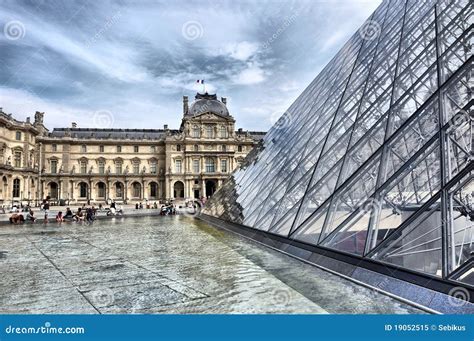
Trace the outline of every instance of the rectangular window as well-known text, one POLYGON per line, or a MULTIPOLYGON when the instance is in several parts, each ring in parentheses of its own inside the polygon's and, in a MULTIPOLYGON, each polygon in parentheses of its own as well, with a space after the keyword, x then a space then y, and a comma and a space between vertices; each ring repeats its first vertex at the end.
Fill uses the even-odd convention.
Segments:
POLYGON ((52 151, 55 152, 57 151, 57 145, 56 144, 52 144, 52 151))
POLYGON ((210 158, 209 158, 207 159, 206 160, 206 172, 209 173, 214 173, 215 171, 215 163, 214 159, 210 158))
POLYGON ((175 160, 175 169, 176 173, 181 173, 182 171, 182 164, 181 160, 175 160))
POLYGON ((51 172, 52 174, 56 174, 57 172, 57 160, 51 160, 51 165, 50 163, 51 168, 51 172))
POLYGON ((115 173, 118 174, 122 174, 122 163, 120 162, 121 163, 116 163, 115 167, 116 171, 115 173))
POLYGON ((139 151, 139 146, 134 146, 134 153, 138 153, 139 151))
POLYGON ((198 126, 194 126, 192 132, 192 137, 197 138, 201 137, 200 136, 200 128, 198 126))
POLYGON ((193 162, 193 172, 195 173, 199 173, 200 171, 200 160, 198 159, 194 159, 193 162))
POLYGON ((99 147, 99 152, 102 153, 104 152, 104 146, 102 145, 100 146, 99 147))
POLYGON ((87 146, 86 145, 82 145, 81 148, 82 153, 86 153, 87 151, 87 146))
POLYGON ((150 173, 153 174, 157 174, 157 165, 156 161, 152 161, 150 164, 150 173))
POLYGON ((136 163, 133 163, 133 173, 135 174, 139 174, 140 170, 140 164, 138 162, 134 162, 136 163))
POLYGON ((206 134, 208 138, 214 138, 214 127, 212 125, 208 125, 207 127, 206 125, 206 134))
POLYGON ((22 135, 22 133, 18 131, 16 133, 16 140, 21 141, 22 135))
POLYGON ((81 161, 80 166, 80 171, 82 174, 86 174, 87 172, 87 165, 86 161, 81 161))
POLYGON ((228 136, 227 132, 227 128, 224 126, 223 125, 220 129, 220 137, 223 138, 227 138, 228 136))
MULTIPOLYGON (((98 164, 98 170, 99 174, 104 174, 105 172, 105 163, 102 161, 101 160, 98 164)), ((101 147, 103 147, 102 145, 101 147)))
POLYGON ((21 163, 22 156, 21 152, 17 151, 16 153, 15 151, 14 158, 14 166, 20 168, 22 165, 22 161, 21 163))
POLYGON ((117 146, 117 152, 120 153, 122 152, 122 147, 121 146, 117 146))
POLYGON ((239 145, 238 148, 238 152, 242 152, 243 149, 241 145, 239 145))
POLYGON ((226 173, 227 171, 227 161, 228 160, 224 159, 222 160, 221 161, 221 172, 226 173))
POLYGON ((152 153, 155 153, 156 151, 156 146, 151 146, 150 149, 152 153))

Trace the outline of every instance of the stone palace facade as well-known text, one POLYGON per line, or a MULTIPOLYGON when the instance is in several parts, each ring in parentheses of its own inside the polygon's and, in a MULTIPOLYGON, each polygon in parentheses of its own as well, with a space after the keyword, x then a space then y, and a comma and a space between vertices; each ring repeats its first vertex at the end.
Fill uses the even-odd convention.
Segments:
POLYGON ((22 123, 0 109, 0 203, 4 205, 20 202, 34 204, 49 196, 51 201, 79 204, 88 202, 101 203, 112 200, 123 203, 132 203, 150 200, 203 198, 211 196, 230 172, 239 166, 249 152, 264 136, 265 132, 248 132, 241 129, 235 130, 235 119, 229 114, 225 98, 218 100, 216 95, 198 93, 190 106, 187 95, 183 97, 183 118, 179 129, 169 129, 166 124, 163 129, 112 129, 78 128, 74 122, 70 128, 55 128, 50 132, 43 124, 44 113, 36 112, 32 123, 29 117, 22 123))

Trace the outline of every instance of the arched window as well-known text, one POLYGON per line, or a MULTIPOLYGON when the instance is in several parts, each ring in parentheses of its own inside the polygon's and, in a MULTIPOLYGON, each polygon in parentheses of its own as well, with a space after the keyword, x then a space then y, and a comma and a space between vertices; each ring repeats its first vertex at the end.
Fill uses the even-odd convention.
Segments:
POLYGON ((115 198, 123 198, 123 184, 119 182, 116 182, 115 185, 115 198))
POLYGON ((82 198, 87 198, 88 196, 88 185, 86 183, 82 182, 79 184, 80 190, 79 197, 82 198))
POLYGON ((50 185, 50 197, 54 199, 57 199, 58 197, 58 184, 55 182, 51 182, 50 185))
POLYGON ((151 182, 149 186, 150 193, 149 191, 149 197, 153 199, 158 197, 158 184, 155 182, 151 182))
POLYGON ((19 198, 20 196, 20 179, 16 178, 18 179, 14 179, 13 184, 13 189, 12 196, 16 198, 19 198))
POLYGON ((199 146, 198 145, 194 145, 194 147, 193 148, 195 152, 199 151, 199 146))
POLYGON ((98 198, 105 198, 106 194, 106 187, 105 183, 101 182, 100 182, 97 184, 98 188, 98 198))
POLYGON ((134 198, 140 198, 141 196, 141 184, 137 182, 134 182, 132 185, 132 194, 134 198))

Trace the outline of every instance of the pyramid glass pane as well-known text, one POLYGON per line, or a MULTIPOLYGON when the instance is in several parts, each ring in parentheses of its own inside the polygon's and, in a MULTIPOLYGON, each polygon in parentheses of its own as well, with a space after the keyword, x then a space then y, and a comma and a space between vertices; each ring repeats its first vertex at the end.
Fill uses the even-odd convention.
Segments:
POLYGON ((317 76, 270 130, 261 143, 247 158, 240 169, 236 170, 205 206, 203 213, 231 222, 345 255, 361 257, 370 262, 386 264, 446 280, 472 285, 472 266, 474 209, 472 188, 474 172, 474 123, 472 110, 474 85, 472 52, 474 5, 470 0, 448 1, 408 1, 384 1, 317 76), (369 25, 378 34, 368 35, 366 29, 369 25))

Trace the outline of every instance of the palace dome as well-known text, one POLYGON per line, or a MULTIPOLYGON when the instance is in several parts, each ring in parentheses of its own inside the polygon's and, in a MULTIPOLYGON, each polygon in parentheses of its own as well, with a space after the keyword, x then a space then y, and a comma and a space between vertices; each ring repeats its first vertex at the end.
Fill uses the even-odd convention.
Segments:
POLYGON ((208 112, 217 114, 223 116, 230 116, 227 108, 225 103, 218 100, 216 94, 208 94, 207 92, 204 94, 197 93, 195 97, 195 101, 191 104, 186 114, 186 115, 191 116, 196 116, 208 112))

